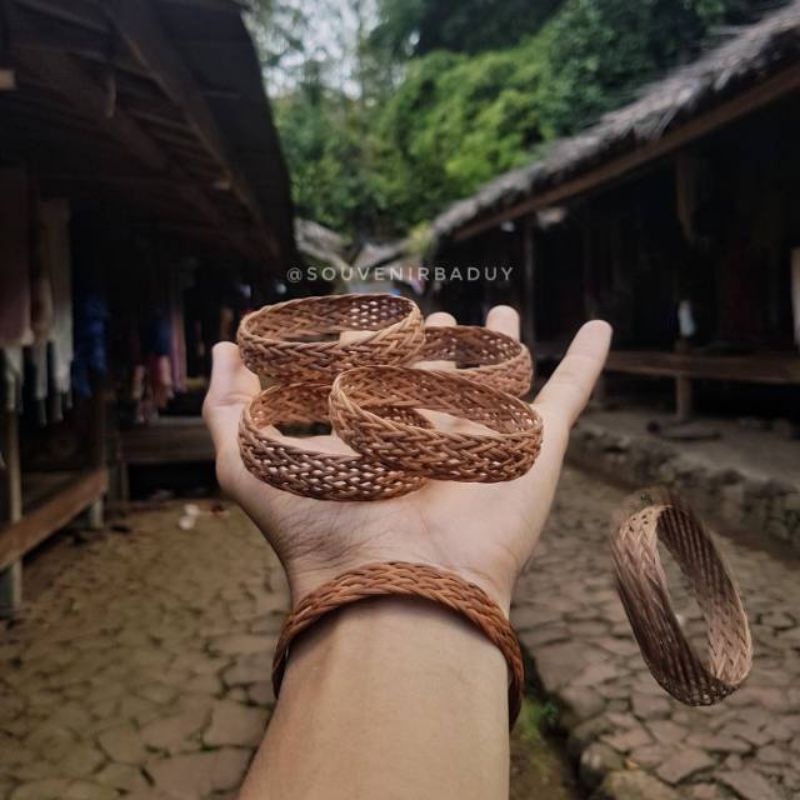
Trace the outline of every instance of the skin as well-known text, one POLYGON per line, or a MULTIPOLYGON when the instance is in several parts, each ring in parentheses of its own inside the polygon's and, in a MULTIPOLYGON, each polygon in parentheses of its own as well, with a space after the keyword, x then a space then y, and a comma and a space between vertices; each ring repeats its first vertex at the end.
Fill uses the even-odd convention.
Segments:
MULTIPOLYGON (((423 601, 381 599, 358 604, 316 625, 293 647, 280 698, 266 737, 240 795, 241 800, 326 798, 507 798, 508 794, 508 753, 507 668, 499 651, 460 618, 423 601)), ((430 564, 449 570, 482 587, 508 614, 515 581, 530 559, 550 509, 571 428, 589 398, 608 353, 612 329, 603 321, 584 324, 558 368, 532 404, 544 420, 544 442, 535 466, 519 480, 497 484, 432 482, 412 495, 375 503, 333 503, 298 497, 262 484, 244 468, 238 452, 237 431, 241 412, 259 390, 259 380, 242 365, 236 346, 227 342, 215 346, 212 381, 203 414, 215 442, 219 484, 246 511, 276 551, 285 568, 294 602, 340 573, 364 564, 396 560, 430 564)), ((489 313, 486 327, 519 338, 519 317, 513 309, 500 305, 489 313)), ((302 440, 309 449, 341 450, 341 442, 330 436, 302 440)), ((440 313, 429 318, 428 325, 455 325, 452 316, 440 313)))

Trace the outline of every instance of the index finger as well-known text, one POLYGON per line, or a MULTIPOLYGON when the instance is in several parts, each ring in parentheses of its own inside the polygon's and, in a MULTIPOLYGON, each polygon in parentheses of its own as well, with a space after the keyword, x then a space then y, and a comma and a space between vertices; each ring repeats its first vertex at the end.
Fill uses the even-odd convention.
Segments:
POLYGON ((583 325, 576 335, 563 359, 536 399, 535 405, 546 408, 550 418, 561 417, 570 428, 584 408, 603 369, 609 351, 613 330, 607 322, 600 320, 594 320, 583 325))

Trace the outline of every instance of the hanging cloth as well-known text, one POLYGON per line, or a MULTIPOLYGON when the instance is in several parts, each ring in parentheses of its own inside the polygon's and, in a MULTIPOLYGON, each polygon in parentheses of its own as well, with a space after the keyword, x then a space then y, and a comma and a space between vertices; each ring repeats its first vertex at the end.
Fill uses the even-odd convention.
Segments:
POLYGON ((30 256, 30 228, 28 183, 24 168, 5 168, 0 170, 0 347, 17 346, 33 343, 33 334, 31 328, 30 256))
POLYGON ((68 200, 60 199, 44 201, 41 209, 45 247, 45 255, 48 262, 52 293, 53 315, 49 338, 52 345, 53 373, 53 385, 56 392, 61 395, 68 395, 71 387, 71 368, 73 357, 73 328, 70 231, 69 229, 70 211, 68 200))

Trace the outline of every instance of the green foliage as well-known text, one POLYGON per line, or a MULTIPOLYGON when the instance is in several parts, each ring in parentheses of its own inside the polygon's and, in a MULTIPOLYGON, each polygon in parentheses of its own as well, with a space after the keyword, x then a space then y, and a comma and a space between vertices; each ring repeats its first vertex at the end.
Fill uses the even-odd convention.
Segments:
POLYGON ((422 55, 440 49, 456 52, 475 53, 512 46, 536 30, 563 0, 460 0, 379 0, 380 23, 373 33, 373 40, 388 47, 397 55, 422 55))
POLYGON ((278 126, 292 172, 299 212, 349 235, 401 235, 498 174, 530 161, 540 146, 555 137, 572 134, 604 113, 632 98, 638 87, 697 55, 714 25, 744 21, 761 0, 540 0, 464 0, 458 4, 441 0, 379 0, 380 21, 371 34, 360 27, 355 49, 357 97, 327 87, 315 61, 308 61, 305 80, 287 97, 276 102, 278 126), (556 6, 557 10, 542 24, 543 15, 556 6), (403 63, 409 51, 423 53, 403 63), (402 65, 402 81, 394 79, 402 65))

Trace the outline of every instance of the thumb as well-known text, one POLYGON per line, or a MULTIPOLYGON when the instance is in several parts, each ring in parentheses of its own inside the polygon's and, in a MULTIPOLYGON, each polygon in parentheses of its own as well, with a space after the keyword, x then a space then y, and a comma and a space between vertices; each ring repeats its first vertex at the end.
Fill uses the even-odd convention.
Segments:
POLYGON ((209 389, 203 405, 203 417, 211 435, 218 453, 226 446, 236 441, 238 425, 242 412, 260 390, 260 383, 258 377, 247 369, 242 362, 237 345, 229 342, 216 344, 212 352, 212 373, 209 389))

